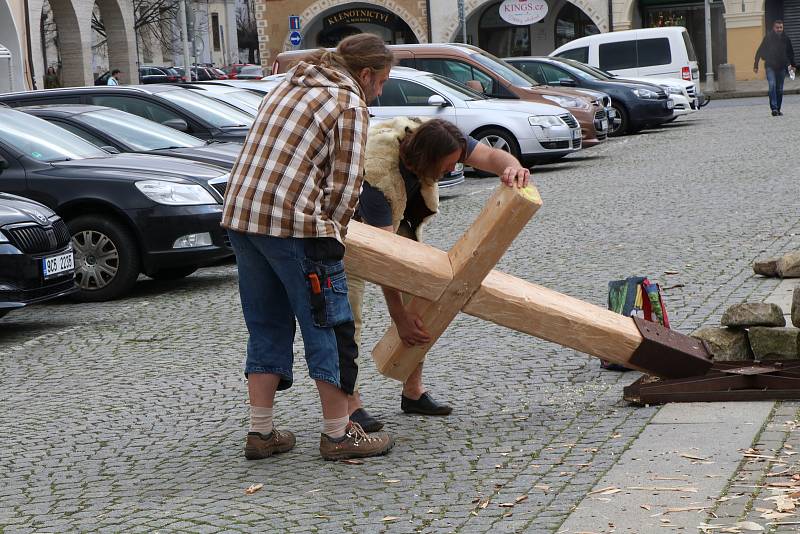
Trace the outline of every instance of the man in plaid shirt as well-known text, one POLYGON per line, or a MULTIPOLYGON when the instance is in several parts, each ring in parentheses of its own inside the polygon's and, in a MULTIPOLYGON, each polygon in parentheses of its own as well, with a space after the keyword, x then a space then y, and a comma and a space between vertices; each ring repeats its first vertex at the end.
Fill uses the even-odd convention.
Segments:
POLYGON ((322 403, 323 425, 319 449, 323 458, 333 460, 386 454, 393 445, 393 438, 385 432, 366 434, 358 424, 349 421, 347 394, 352 393, 357 373, 353 318, 347 296, 347 284, 342 261, 344 253, 343 239, 356 205, 363 178, 365 144, 369 118, 367 104, 380 95, 394 59, 380 38, 367 33, 345 38, 333 53, 321 50, 289 71, 285 80, 266 97, 231 174, 225 197, 222 224, 228 231, 237 258, 241 303, 249 334, 245 367, 250 403, 250 426, 244 450, 246 459, 259 459, 292 449, 296 441, 293 433, 273 428, 273 405, 275 392, 292 386, 293 346, 296 318, 301 330, 310 377, 315 380, 322 403))

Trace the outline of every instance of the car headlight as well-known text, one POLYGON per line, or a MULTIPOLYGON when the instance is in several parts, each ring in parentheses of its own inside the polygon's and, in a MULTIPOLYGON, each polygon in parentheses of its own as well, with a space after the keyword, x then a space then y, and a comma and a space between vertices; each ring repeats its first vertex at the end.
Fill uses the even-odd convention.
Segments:
POLYGON ((654 91, 648 89, 642 88, 637 89, 633 89, 632 92, 638 97, 644 99, 657 99, 659 94, 654 91))
POLYGON ((545 128, 556 126, 562 126, 566 124, 558 117, 550 115, 542 115, 540 116, 533 116, 529 117, 529 124, 532 126, 537 126, 545 128))
POLYGON ((148 180, 135 183, 137 189, 154 202, 166 205, 192 205, 217 204, 217 202, 209 192, 201 186, 196 184, 187 184, 156 180, 148 180))
POLYGON ((544 98, 553 102, 557 104, 558 106, 567 108, 588 109, 590 108, 589 104, 582 100, 577 98, 551 95, 543 95, 544 98))
POLYGON ((678 95, 682 94, 682 92, 681 88, 675 86, 661 85, 661 87, 665 90, 667 94, 674 94, 678 95))

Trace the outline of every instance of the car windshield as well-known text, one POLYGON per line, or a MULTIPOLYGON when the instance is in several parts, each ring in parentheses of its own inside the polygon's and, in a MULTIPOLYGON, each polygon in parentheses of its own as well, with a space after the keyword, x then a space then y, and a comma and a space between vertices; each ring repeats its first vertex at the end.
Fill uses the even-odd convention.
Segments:
POLYGON ((141 117, 113 109, 105 109, 81 114, 77 116, 78 120, 86 124, 110 135, 137 151, 146 151, 170 148, 197 147, 204 146, 205 142, 192 136, 141 117))
POLYGON ((253 117, 227 104, 182 88, 174 90, 160 91, 157 95, 207 121, 213 126, 222 128, 242 126, 251 127, 254 121, 253 117))
POLYGON ((571 59, 555 58, 555 60, 564 65, 571 73, 588 80, 592 79, 611 80, 610 75, 592 67, 571 59))
POLYGON ((536 81, 514 67, 500 59, 490 54, 485 53, 475 53, 471 55, 476 61, 491 71, 501 76, 513 85, 521 87, 526 87, 538 85, 536 81))
POLYGON ((256 114, 263 98, 247 90, 238 90, 240 91, 220 92, 209 92, 208 96, 219 100, 246 112, 256 114))
POLYGON ((449 92, 454 93, 461 99, 466 101, 479 100, 485 100, 489 98, 484 95, 477 92, 462 84, 445 77, 434 74, 425 77, 432 79, 439 84, 445 86, 449 92))
POLYGON ((0 141, 36 160, 44 162, 53 162, 92 158, 109 157, 108 153, 79 137, 67 131, 44 120, 19 111, 8 109, 0 109, 0 141))

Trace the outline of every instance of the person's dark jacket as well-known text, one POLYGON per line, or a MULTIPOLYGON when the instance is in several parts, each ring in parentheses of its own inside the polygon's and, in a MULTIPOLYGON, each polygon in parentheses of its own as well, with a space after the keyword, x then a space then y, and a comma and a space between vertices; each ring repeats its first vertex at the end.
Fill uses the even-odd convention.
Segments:
POLYGON ((786 69, 790 65, 796 68, 793 48, 790 39, 783 33, 778 34, 771 30, 764 38, 761 43, 756 52, 754 63, 754 69, 758 68, 759 60, 763 58, 767 67, 776 70, 786 69))

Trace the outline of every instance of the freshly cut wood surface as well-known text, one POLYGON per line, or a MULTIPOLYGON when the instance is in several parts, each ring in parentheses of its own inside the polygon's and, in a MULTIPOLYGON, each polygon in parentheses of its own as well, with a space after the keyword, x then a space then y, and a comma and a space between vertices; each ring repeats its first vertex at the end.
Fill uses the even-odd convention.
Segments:
POLYGON ((643 339, 632 319, 600 307, 494 270, 485 279, 480 290, 476 292, 463 309, 465 313, 592 355, 632 367, 629 360, 643 339))
POLYGON ((531 186, 523 190, 499 186, 487 202, 475 221, 448 253, 453 275, 443 292, 437 299, 431 300, 414 297, 407 306, 421 317, 432 339, 429 344, 406 348, 402 343, 395 327, 390 328, 373 350, 373 357, 380 372, 404 382, 465 304, 480 287, 483 280, 502 256, 517 235, 541 206, 541 200, 537 190, 531 186))

